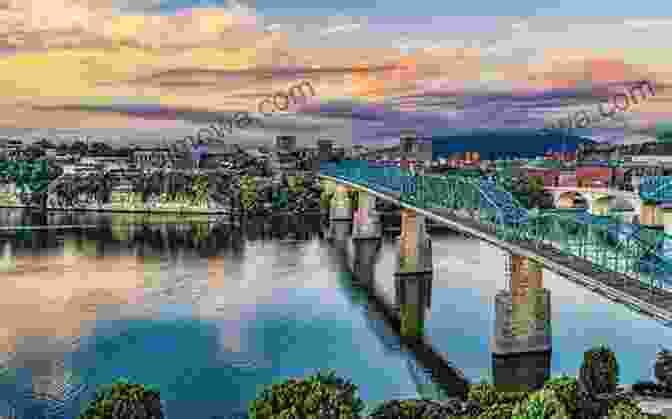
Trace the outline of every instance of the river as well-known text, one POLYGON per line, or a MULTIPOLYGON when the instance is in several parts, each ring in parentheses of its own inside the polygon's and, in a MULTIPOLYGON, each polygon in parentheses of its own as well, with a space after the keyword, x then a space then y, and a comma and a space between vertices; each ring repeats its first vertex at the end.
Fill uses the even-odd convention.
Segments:
MULTIPOLYGON (((0 225, 42 225, 48 228, 25 231, 0 231, 0 300, 0 356, 6 360, 0 390, 0 398, 26 412, 38 411, 22 395, 26 389, 57 393, 65 381, 82 390, 68 399, 66 417, 74 417, 92 397, 95 387, 121 377, 160 388, 167 418, 191 417, 201 419, 242 417, 249 403, 264 386, 329 367, 357 384, 368 407, 389 398, 411 398, 437 391, 429 382, 429 374, 401 344, 396 333, 352 283, 348 264, 334 253, 334 246, 323 239, 319 217, 279 217, 248 220, 247 225, 236 220, 204 218, 187 223, 172 220, 127 226, 124 214, 50 213, 47 217, 33 216, 24 210, 0 209, 0 225), (89 225, 75 230, 72 225, 89 225)), ((493 375, 489 345, 494 325, 494 294, 505 286, 503 252, 481 242, 447 231, 433 233, 434 276, 425 329, 434 346, 472 382, 493 375)), ((551 374, 577 374, 584 350, 595 344, 607 344, 615 350, 621 369, 621 382, 628 383, 653 376, 651 368, 659 344, 672 346, 672 331, 545 270, 544 285, 552 292, 553 350, 550 365, 551 374)), ((375 286, 386 301, 395 303, 394 265, 398 245, 389 233, 383 240, 373 274, 375 286)))

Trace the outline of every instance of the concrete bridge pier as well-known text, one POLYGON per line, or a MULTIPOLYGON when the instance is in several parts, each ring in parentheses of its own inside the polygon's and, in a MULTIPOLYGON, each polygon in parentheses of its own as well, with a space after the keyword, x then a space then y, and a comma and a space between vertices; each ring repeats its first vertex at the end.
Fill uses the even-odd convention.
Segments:
POLYGON ((407 275, 395 278, 395 305, 399 312, 399 316, 401 321, 401 334, 402 338, 420 338, 424 333, 424 323, 431 305, 432 277, 432 273, 419 273, 412 275, 407 275))
POLYGON ((399 247, 398 266, 395 275, 403 275, 431 274, 433 271, 432 259, 431 240, 426 231, 425 217, 413 210, 401 208, 401 233, 399 239, 399 247))
POLYGON ((353 273, 360 282, 371 282, 374 278, 375 267, 381 245, 381 240, 374 238, 361 238, 353 237, 354 258, 353 259, 353 273))
POLYGON ((652 226, 656 225, 657 214, 657 210, 655 202, 642 201, 640 208, 639 219, 640 224, 647 226, 652 226))
POLYGON ((327 212, 329 207, 331 198, 334 193, 336 189, 337 183, 334 181, 326 179, 320 179, 321 189, 321 210, 327 212))
POLYGON ((550 291, 543 288, 542 266, 534 260, 514 254, 509 254, 507 262, 507 268, 510 272, 510 280, 508 289, 499 292, 495 298, 495 331, 492 344, 493 355, 506 355, 533 352, 551 351, 551 318, 550 291))
POLYGON ((358 207, 355 212, 353 218, 353 239, 380 239, 382 236, 382 225, 380 216, 375 209, 376 201, 376 197, 365 191, 358 191, 358 198, 357 196, 358 207))
POLYGON ((349 187, 342 185, 337 185, 333 197, 331 198, 329 212, 329 227, 328 238, 340 241, 345 241, 351 232, 352 222, 352 203, 349 194, 349 187))
POLYGON ((639 217, 639 224, 650 227, 664 227, 666 223, 666 218, 665 214, 666 210, 666 204, 658 204, 654 202, 650 202, 642 201, 640 208, 639 217))
POLYGON ((329 221, 342 220, 352 221, 353 218, 352 213, 352 202, 349 195, 350 188, 344 185, 337 185, 333 196, 330 201, 329 216, 329 221))

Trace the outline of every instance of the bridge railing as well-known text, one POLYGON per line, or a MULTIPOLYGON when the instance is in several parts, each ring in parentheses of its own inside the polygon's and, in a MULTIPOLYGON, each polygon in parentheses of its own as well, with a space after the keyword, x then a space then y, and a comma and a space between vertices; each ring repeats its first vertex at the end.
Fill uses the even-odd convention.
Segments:
POLYGON ((672 176, 646 176, 641 178, 639 188, 640 197, 644 200, 660 202, 663 201, 672 201, 672 176))
POLYGON ((606 272, 618 272, 646 283, 652 288, 661 286, 665 283, 672 283, 672 237, 661 232, 624 223, 609 217, 596 217, 580 212, 569 214, 554 211, 535 213, 528 211, 518 204, 508 192, 487 181, 456 176, 437 177, 417 176, 405 176, 401 171, 391 177, 382 176, 377 168, 358 169, 332 167, 322 173, 356 183, 384 193, 393 190, 400 192, 400 201, 412 206, 429 210, 436 209, 449 210, 453 213, 462 210, 502 240, 531 242, 536 247, 551 246, 564 254, 586 259, 593 263, 593 268, 606 272), (404 191, 400 184, 413 184, 414 188, 408 187, 404 191))

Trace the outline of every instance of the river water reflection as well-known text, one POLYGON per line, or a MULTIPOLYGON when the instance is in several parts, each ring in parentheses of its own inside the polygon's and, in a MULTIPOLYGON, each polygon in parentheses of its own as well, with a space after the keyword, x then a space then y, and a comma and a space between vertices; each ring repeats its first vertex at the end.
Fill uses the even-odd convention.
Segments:
MULTIPOLYGON (((171 222, 126 226, 124 215, 50 214, 46 220, 13 210, 4 210, 0 218, 3 225, 59 225, 98 224, 98 228, 0 231, 2 258, 0 351, 7 361, 0 396, 13 404, 25 399, 26 391, 58 394, 64 383, 70 381, 73 395, 63 416, 74 417, 96 387, 122 377, 145 384, 159 385, 168 418, 228 416, 243 412, 262 387, 292 376, 304 376, 322 368, 332 368, 357 383, 365 401, 417 396, 417 380, 429 381, 414 364, 413 357, 402 351, 394 335, 366 305, 354 300, 357 293, 348 288, 348 276, 331 255, 332 249, 320 239, 319 217, 256 219, 241 227, 223 220, 207 224, 207 217, 187 223, 171 222)), ((23 402, 18 416, 37 415, 38 406, 23 402)))
MULTIPOLYGON (((352 262, 321 236, 322 228, 319 217, 281 217, 253 219, 241 226, 238 220, 195 218, 188 223, 174 219, 137 220, 129 226, 128 216, 90 213, 54 214, 38 218, 19 210, 0 210, 0 225, 98 225, 87 229, 64 228, 27 231, 0 231, 0 300, 0 354, 7 362, 0 386, 0 398, 16 404, 26 390, 58 394, 64 385, 71 392, 64 417, 75 417, 82 404, 91 400, 95 387, 121 377, 145 384, 158 384, 168 418, 232 417, 243 412, 261 388, 291 376, 301 377, 321 368, 332 368, 358 385, 363 399, 371 406, 384 399, 435 395, 426 366, 400 344, 398 333, 366 290, 353 285, 352 262)), ((503 253, 496 249, 453 233, 432 233, 435 270, 426 311, 425 332, 435 346, 473 382, 492 375, 493 360, 488 347, 494 324, 494 295, 505 286, 503 253)), ((576 374, 584 350, 594 344, 607 343, 617 352, 623 383, 651 377, 651 365, 659 344, 672 345, 672 331, 544 271, 544 282, 552 297, 553 341, 552 374, 576 374)), ((373 268, 367 271, 378 294, 391 305, 405 302, 393 277, 397 248, 394 237, 385 237, 373 268)), ((497 375, 512 375, 519 360, 497 362, 497 375)), ((543 355, 517 368, 519 376, 527 364, 544 367, 543 355)), ((23 414, 40 410, 34 404, 20 403, 23 414)))

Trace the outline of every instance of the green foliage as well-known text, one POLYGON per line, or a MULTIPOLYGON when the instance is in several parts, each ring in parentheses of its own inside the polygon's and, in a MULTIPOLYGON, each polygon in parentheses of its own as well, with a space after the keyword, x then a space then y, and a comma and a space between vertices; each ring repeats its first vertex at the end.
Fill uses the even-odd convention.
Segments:
POLYGON ((240 179, 240 203, 243 210, 250 211, 256 208, 258 202, 257 195, 257 187, 255 178, 251 176, 242 176, 240 179))
POLYGON ((513 413, 513 419, 569 419, 573 417, 567 411, 562 402, 554 391, 550 389, 545 388, 541 390, 533 393, 527 399, 517 403, 513 413))
POLYGON ((417 418, 428 419, 465 419, 475 417, 466 415, 466 412, 462 412, 462 407, 458 404, 442 404, 436 401, 412 399, 408 400, 401 400, 394 399, 385 402, 377 406, 367 418, 374 419, 413 419, 417 418))
MULTIPOLYGON (((395 403, 399 406, 398 417, 400 419, 410 419, 415 418, 420 416, 422 409, 418 404, 416 400, 400 400, 395 403)), ((383 409, 385 404, 379 406, 372 412, 371 417, 386 417, 383 413, 383 409)))
POLYGON ((576 405, 577 387, 577 379, 573 377, 565 376, 555 377, 548 379, 544 386, 544 389, 548 389, 553 391, 565 408, 570 416, 570 417, 574 417, 577 409, 576 405))
POLYGON ((545 404, 543 398, 536 397, 536 393, 528 402, 526 410, 526 415, 527 419, 544 419, 545 415, 545 404))
POLYGON ((37 160, 33 161, 25 160, 16 160, 8 161, 4 160, 0 162, 0 177, 6 181, 15 182, 20 191, 27 188, 31 191, 42 193, 46 191, 50 180, 49 175, 49 168, 47 160, 37 160))
POLYGON ((510 403, 496 403, 496 404, 486 407, 484 411, 478 416, 478 419, 514 419, 514 413, 515 405, 510 403))
POLYGON ((498 392, 497 395, 499 403, 513 403, 513 404, 525 401, 530 397, 530 392, 498 392))
POLYGON ((498 392, 493 384, 488 383, 485 381, 481 381, 481 383, 470 385, 467 397, 467 400, 472 400, 477 402, 482 406, 490 406, 496 404, 514 404, 524 401, 529 397, 529 393, 525 392, 498 392))
POLYGON ((489 406, 495 404, 499 400, 499 396, 495 388, 492 384, 482 381, 481 383, 475 384, 470 385, 467 397, 467 400, 472 400, 478 402, 482 406, 489 406))
POLYGON ((138 384, 132 384, 127 379, 119 378, 111 385, 101 387, 97 392, 96 397, 78 419, 117 419, 121 417, 128 418, 137 418, 158 419, 163 417, 160 408, 160 393, 156 387, 148 387, 138 384))
POLYGON ((273 209, 286 209, 288 206, 288 194, 286 190, 282 189, 282 190, 272 192, 272 205, 273 209))
POLYGON ((330 203, 332 199, 334 194, 332 193, 322 192, 320 196, 320 205, 322 209, 327 209, 330 207, 330 203))
POLYGON ((193 181, 192 188, 192 205, 197 206, 208 206, 208 194, 209 184, 207 176, 196 176, 193 181))
POLYGON ((293 193, 302 193, 305 189, 303 176, 288 176, 287 179, 288 187, 290 192, 293 193))
POLYGON ((633 400, 625 399, 627 400, 621 400, 610 405, 608 412, 608 419, 644 419, 647 417, 642 411, 637 402, 633 400))
POLYGON ((539 176, 531 176, 528 181, 528 192, 531 194, 544 192, 544 181, 543 177, 539 176))
POLYGON ((343 419, 360 418, 360 413, 364 408, 364 403, 359 397, 357 387, 349 381, 336 376, 334 371, 329 371, 325 376, 320 372, 300 380, 290 379, 280 384, 275 384, 270 388, 265 389, 256 399, 250 403, 249 412, 251 419, 264 419, 268 418, 289 419, 294 417, 305 419, 315 419, 332 418, 343 419))

